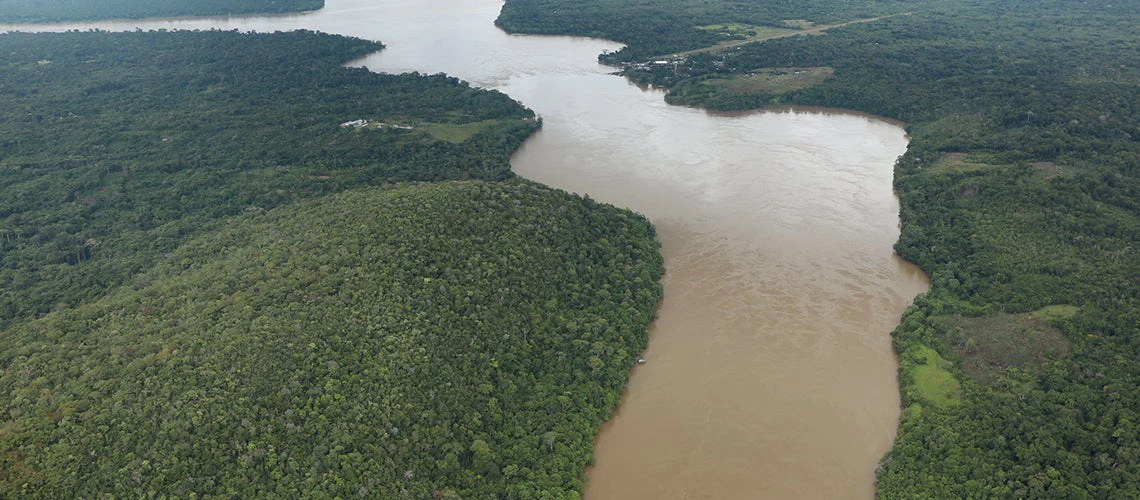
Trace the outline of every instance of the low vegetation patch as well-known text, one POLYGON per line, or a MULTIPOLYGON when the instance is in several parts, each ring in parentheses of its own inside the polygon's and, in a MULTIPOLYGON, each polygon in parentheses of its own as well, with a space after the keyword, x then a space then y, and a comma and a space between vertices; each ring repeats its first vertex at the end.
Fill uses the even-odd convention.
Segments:
POLYGON ((479 133, 490 128, 505 122, 505 120, 494 119, 463 123, 437 122, 388 121, 361 119, 341 123, 339 127, 349 129, 384 130, 420 130, 435 139, 456 144, 462 143, 479 133))
POLYGON ((706 84, 728 93, 752 95, 759 94, 782 94, 811 87, 819 84, 834 75, 834 69, 829 67, 784 67, 780 68, 761 68, 752 72, 723 79, 706 80, 706 84))
MULTIPOLYGON (((933 162, 923 170, 928 173, 943 174, 956 174, 977 172, 989 169, 1002 168, 1008 168, 1013 165, 996 160, 992 154, 982 153, 947 152, 933 162)), ((1085 171, 1081 168, 1049 161, 1029 162, 1033 173, 1047 179, 1064 176, 1069 177, 1085 171)))
POLYGON ((437 140, 445 141, 458 144, 464 142, 480 132, 502 122, 502 120, 483 120, 483 121, 464 123, 445 123, 427 122, 419 124, 418 128, 423 130, 437 140))
POLYGON ((969 172, 997 167, 997 165, 987 163, 972 155, 961 152, 950 152, 933 162, 931 166, 926 169, 927 172, 936 173, 960 173, 969 172))
POLYGON ((949 370, 951 363, 940 356, 937 351, 921 343, 914 343, 905 353, 900 361, 900 365, 904 373, 909 374, 914 383, 912 387, 917 390, 918 396, 937 407, 942 408, 960 405, 961 401, 961 388, 960 384, 949 370))
POLYGON ((714 32, 726 36, 743 38, 754 37, 764 37, 774 35, 787 33, 795 31, 794 29, 776 28, 777 27, 735 23, 728 23, 726 24, 713 24, 701 26, 697 26, 697 29, 714 32))
POLYGON ((1070 318, 1076 315, 1080 311, 1079 307, 1072 305, 1050 305, 1032 313, 1036 316, 1047 320, 1062 319, 1070 318))
POLYGON ((960 361, 959 367, 981 384, 988 385, 998 381, 1011 369, 1037 374, 1044 363, 1052 356, 1066 355, 1069 351, 1069 344, 1059 331, 1048 324, 1049 318, 1070 316, 1076 312, 1073 306, 1052 306, 1036 312, 1015 314, 999 313, 974 318, 958 316, 947 317, 944 322, 950 329, 948 340, 960 361))
POLYGON ((782 96, 820 85, 834 75, 834 69, 830 67, 765 67, 746 73, 725 76, 719 75, 708 75, 684 81, 671 88, 666 97, 667 102, 678 105, 703 105, 709 103, 716 103, 716 109, 733 110, 751 109, 762 106, 788 104, 784 101, 782 96))
POLYGON ((782 20, 781 23, 785 26, 792 29, 798 30, 807 29, 815 26, 815 23, 804 19, 790 19, 786 20, 782 20))
POLYGON ((1036 162, 1031 162, 1030 165, 1035 173, 1045 178, 1050 179, 1056 177, 1071 177, 1082 173, 1087 174, 1096 173, 1086 168, 1074 165, 1048 161, 1040 161, 1036 162))

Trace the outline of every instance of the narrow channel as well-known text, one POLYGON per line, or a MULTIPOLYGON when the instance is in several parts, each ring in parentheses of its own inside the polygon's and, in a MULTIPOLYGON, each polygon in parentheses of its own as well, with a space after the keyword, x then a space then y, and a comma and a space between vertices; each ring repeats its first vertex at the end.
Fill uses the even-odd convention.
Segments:
POLYGON ((620 47, 612 42, 570 37, 514 36, 499 31, 491 24, 502 4, 500 0, 330 0, 322 11, 297 15, 103 22, 42 26, 0 26, 0 30, 51 31, 95 28, 108 30, 163 29, 315 30, 384 41, 387 50, 352 63, 385 72, 443 72, 509 94, 542 115, 545 126, 515 154, 511 165, 520 176, 641 212, 656 224, 666 262, 665 295, 642 366, 635 367, 620 409, 598 434, 595 465, 588 471, 587 499, 726 498, 872 498, 876 461, 890 448, 898 417, 897 363, 888 336, 911 298, 928 287, 926 276, 894 255, 891 247, 898 235, 898 205, 891 188, 892 165, 908 143, 900 126, 866 116, 819 110, 786 110, 724 115, 666 105, 661 91, 635 87, 596 62, 597 53, 620 47))

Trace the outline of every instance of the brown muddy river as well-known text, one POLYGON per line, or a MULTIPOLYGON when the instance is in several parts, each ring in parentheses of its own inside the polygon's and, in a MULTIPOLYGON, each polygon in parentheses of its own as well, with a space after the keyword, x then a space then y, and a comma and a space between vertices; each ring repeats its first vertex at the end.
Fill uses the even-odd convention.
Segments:
POLYGON ((303 28, 384 41, 387 50, 354 63, 381 72, 444 72, 508 94, 540 113, 546 126, 516 153, 512 166, 521 176, 641 212, 656 224, 666 262, 665 295, 642 366, 636 367, 619 411, 597 436, 596 465, 588 471, 587 499, 731 498, 872 498, 875 466, 894 438, 899 402, 895 360, 888 335, 911 298, 928 287, 923 273, 894 256, 891 247, 898 235, 898 205, 891 189, 892 164, 907 146, 903 131, 896 125, 859 115, 801 110, 724 115, 665 105, 660 91, 638 89, 595 62, 597 53, 620 46, 611 42, 568 37, 511 36, 491 25, 501 3, 495 0, 329 0, 324 10, 302 15, 110 22, 28 27, 22 30, 208 28, 267 31, 303 28))

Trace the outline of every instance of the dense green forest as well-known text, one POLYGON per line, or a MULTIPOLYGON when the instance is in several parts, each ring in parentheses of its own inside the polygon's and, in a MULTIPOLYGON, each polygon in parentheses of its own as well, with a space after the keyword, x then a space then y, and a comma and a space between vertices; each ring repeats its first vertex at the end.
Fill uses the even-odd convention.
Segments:
MULTIPOLYGON (((879 496, 886 498, 1140 498, 1140 272, 1140 4, 1134 0, 1073 2, 1057 0, 1020 1, 925 1, 904 7, 913 13, 830 30, 819 36, 796 36, 669 59, 667 63, 624 57, 623 72, 635 81, 670 87, 669 102, 718 109, 748 109, 774 105, 812 105, 853 109, 905 121, 912 143, 896 166, 896 186, 901 202, 902 233, 896 251, 931 274, 934 287, 908 310, 893 335, 900 360, 904 410, 897 440, 878 470, 879 496)), ((656 25, 590 3, 547 1, 539 12, 529 0, 509 0, 503 14, 529 21, 520 30, 542 30, 553 10, 591 8, 606 28, 579 34, 600 34, 631 44, 627 54, 660 55, 688 46, 653 41, 656 25)), ((814 2, 778 3, 793 12, 777 14, 827 23, 814 2)), ((653 4, 665 18, 710 4, 653 4)), ((719 20, 701 16, 687 26, 743 22, 726 14, 719 20)))
POLYGON ((647 341, 646 326, 655 311, 662 268, 651 226, 640 216, 524 181, 459 181, 356 190, 227 219, 224 228, 180 247, 153 269, 107 297, 13 327, 0 336, 1 450, 0 496, 80 496, 225 495, 286 497, 459 498, 570 498, 580 490, 580 474, 591 455, 596 425, 616 407, 630 367, 647 341))
POLYGON ((259 34, 208 32, 0 34, 0 188, 0 497, 284 496, 412 498, 570 498, 578 495, 598 424, 614 409, 660 299, 662 265, 651 224, 638 215, 514 178, 508 157, 539 124, 533 113, 500 92, 479 90, 446 75, 382 75, 340 64, 381 47, 378 43, 310 32, 259 34))
POLYGON ((324 0, 181 0, 177 1, 159 0, 0 0, 0 22, 13 23, 102 19, 189 16, 218 16, 240 14, 300 12, 321 9, 324 5, 324 0))
POLYGON ((511 176, 508 157, 537 126, 533 113, 501 93, 473 89, 455 79, 439 75, 383 75, 339 66, 344 60, 381 49, 378 43, 304 32, 252 36, 231 32, 19 34, 0 35, 0 53, 8 54, 0 68, 0 284, 0 324, 93 298, 147 267, 188 238, 217 226, 221 219, 252 206, 270 208, 294 200, 382 182, 415 180, 472 179, 502 180, 511 176), (341 127, 342 123, 362 119, 401 124, 413 129, 341 127), (461 126, 476 133, 459 143, 430 135, 461 126))

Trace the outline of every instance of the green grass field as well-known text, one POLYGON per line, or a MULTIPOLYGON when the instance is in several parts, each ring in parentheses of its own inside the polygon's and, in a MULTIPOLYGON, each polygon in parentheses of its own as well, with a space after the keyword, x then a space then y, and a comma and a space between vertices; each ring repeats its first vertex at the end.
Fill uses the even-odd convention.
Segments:
POLYGON ((984 162, 977 156, 959 152, 951 152, 944 155, 933 163, 926 171, 933 173, 960 173, 1000 167, 1000 165, 995 165, 984 162))
POLYGON ((500 120, 485 120, 481 121, 460 124, 425 122, 420 124, 417 128, 424 130, 435 139, 455 143, 462 143, 476 134, 481 131, 500 122, 500 120))
POLYGON ((783 20, 782 22, 786 27, 797 30, 807 29, 815 26, 815 23, 804 19, 789 19, 787 20, 783 20))
POLYGON ((943 358, 934 349, 919 343, 911 345, 906 354, 914 361, 906 361, 902 363, 904 371, 909 371, 912 376, 921 397, 937 407, 942 408, 961 405, 961 386, 948 369, 951 363, 943 358))

